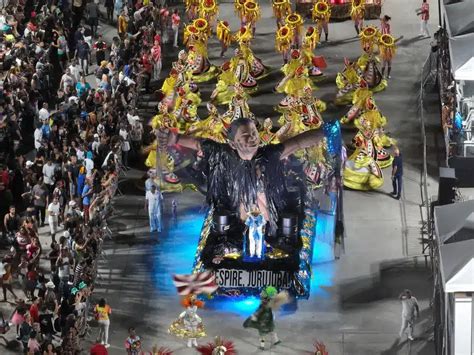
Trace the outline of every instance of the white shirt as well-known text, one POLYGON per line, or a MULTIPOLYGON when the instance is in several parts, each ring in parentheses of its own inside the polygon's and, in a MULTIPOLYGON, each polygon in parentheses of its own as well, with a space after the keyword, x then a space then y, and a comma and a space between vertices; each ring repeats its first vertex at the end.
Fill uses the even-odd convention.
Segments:
POLYGON ((402 304, 402 316, 406 318, 411 318, 414 316, 415 310, 415 306, 417 306, 417 300, 416 298, 412 296, 411 298, 406 298, 406 297, 401 300, 402 304))
POLYGON ((81 76, 82 70, 81 66, 79 65, 72 65, 72 64, 68 67, 70 70, 71 75, 74 77, 74 78, 76 82, 79 82, 81 76))
POLYGON ((34 141, 35 149, 40 149, 42 144, 43 134, 43 133, 41 128, 36 128, 34 132, 34 141))
POLYGON ((53 203, 53 202, 49 204, 48 208, 49 218, 52 218, 56 220, 58 219, 59 211, 60 213, 60 204, 58 203, 53 203))
POLYGON ((39 110, 39 120, 41 121, 49 119, 50 113, 49 115, 49 111, 47 109, 43 107, 43 108, 39 110))
POLYGON ((148 211, 151 212, 155 210, 159 203, 162 198, 163 198, 161 192, 160 192, 157 190, 156 189, 154 195, 151 191, 147 191, 146 194, 146 199, 148 202, 148 211))
POLYGON ((54 178, 55 166, 54 164, 48 165, 50 164, 45 164, 43 167, 43 169, 44 183, 48 185, 54 185, 54 178))
POLYGON ((91 159, 87 158, 84 160, 84 164, 87 172, 86 175, 88 177, 92 176, 92 171, 94 168, 94 163, 91 159))
POLYGON ((91 147, 93 152, 97 154, 98 154, 98 150, 100 143, 98 140, 94 140, 92 143, 91 147))
POLYGON ((78 160, 83 161, 85 157, 84 151, 83 151, 79 148, 77 148, 76 151, 76 155, 78 160))

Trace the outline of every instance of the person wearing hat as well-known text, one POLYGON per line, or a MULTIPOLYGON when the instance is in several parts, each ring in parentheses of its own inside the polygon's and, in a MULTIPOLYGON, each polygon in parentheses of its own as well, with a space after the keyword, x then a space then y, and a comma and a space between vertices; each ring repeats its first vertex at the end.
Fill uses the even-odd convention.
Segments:
POLYGON ((273 311, 278 309, 281 306, 289 301, 289 296, 286 290, 279 293, 276 288, 272 286, 266 286, 260 294, 261 302, 258 308, 251 316, 247 318, 243 324, 244 328, 253 328, 257 329, 260 337, 260 349, 265 350, 265 337, 270 334, 272 338, 273 346, 281 343, 275 331, 275 327, 273 311))

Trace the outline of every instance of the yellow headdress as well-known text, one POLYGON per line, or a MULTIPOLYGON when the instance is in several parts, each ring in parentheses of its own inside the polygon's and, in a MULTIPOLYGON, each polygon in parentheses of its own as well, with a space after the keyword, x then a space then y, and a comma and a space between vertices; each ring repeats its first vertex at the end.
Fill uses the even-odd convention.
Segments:
POLYGON ((312 50, 314 50, 319 42, 320 40, 320 34, 317 29, 311 26, 310 26, 307 30, 303 40, 303 45, 308 48, 312 50))
POLYGON ((199 16, 203 18, 205 18, 211 21, 216 17, 219 11, 218 6, 216 2, 216 0, 203 0, 200 4, 199 12, 199 16))
POLYGON ((352 0, 351 13, 350 12, 352 20, 355 20, 364 16, 365 10, 365 0, 352 0))
POLYGON ((366 46, 370 46, 371 47, 378 41, 380 34, 380 33, 377 27, 373 26, 367 26, 361 31, 359 35, 361 43, 362 48, 366 48, 366 46))
POLYGON ((242 17, 243 13, 243 9, 244 5, 245 4, 247 0, 234 0, 234 9, 236 14, 240 17, 242 17))
POLYGON ((232 40, 232 36, 231 31, 229 25, 226 21, 218 21, 216 29, 216 33, 217 37, 225 46, 229 46, 232 40))
POLYGON ((313 8, 312 15, 313 20, 317 22, 319 21, 328 22, 330 18, 331 14, 331 9, 329 4, 324 0, 318 0, 320 1, 316 2, 313 8))
POLYGON ((185 3, 186 11, 189 11, 190 9, 190 8, 199 6, 199 0, 185 0, 185 3))
POLYGON ((277 18, 281 18, 285 17, 289 14, 291 13, 291 4, 290 0, 272 0, 272 5, 274 16, 277 18))
POLYGON ((381 58, 386 61, 390 61, 396 53, 396 49, 395 40, 390 34, 384 34, 382 35, 381 35, 378 42, 380 53, 381 58))
POLYGON ((293 13, 289 15, 288 15, 285 20, 285 24, 289 26, 292 30, 297 31, 300 29, 303 24, 304 20, 303 20, 302 16, 297 13, 293 13))
POLYGON ((244 5, 243 8, 243 13, 246 18, 247 22, 254 22, 260 19, 260 8, 257 2, 253 0, 247 0, 244 5))
POLYGON ((275 41, 276 41, 276 50, 282 53, 287 51, 290 49, 292 40, 293 38, 293 31, 288 25, 284 25, 277 30, 275 41))
POLYGON ((252 29, 250 28, 250 24, 246 24, 248 25, 241 27, 241 28, 234 36, 235 40, 240 43, 245 42, 249 42, 252 38, 253 37, 252 33, 252 29))

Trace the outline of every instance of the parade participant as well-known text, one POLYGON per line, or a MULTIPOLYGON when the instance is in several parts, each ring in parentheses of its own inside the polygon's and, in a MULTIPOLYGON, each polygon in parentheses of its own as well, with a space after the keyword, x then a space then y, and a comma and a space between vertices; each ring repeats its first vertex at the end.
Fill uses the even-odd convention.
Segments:
POLYGON ((273 123, 271 119, 272 118, 266 118, 263 123, 261 131, 259 133, 262 145, 275 144, 279 143, 277 137, 276 139, 275 133, 272 132, 273 127, 273 123))
POLYGON ((128 329, 129 335, 125 341, 125 349, 128 355, 141 355, 142 351, 142 349, 141 338, 136 334, 135 329, 133 326, 128 329))
POLYGON ((246 27, 248 26, 251 30, 252 36, 254 36, 256 31, 256 22, 260 19, 261 15, 261 11, 257 0, 246 0, 242 8, 242 15, 243 13, 241 27, 246 27))
MULTIPOLYGON (((252 75, 251 70, 251 63, 249 63, 249 59, 241 49, 237 48, 234 52, 234 57, 231 58, 229 62, 230 71, 236 79, 236 83, 243 88, 247 90, 247 92, 252 93, 257 90, 257 83, 256 78, 252 75)), ((232 80, 229 77, 228 80, 232 80)))
POLYGON ((196 84, 192 82, 189 83, 178 88, 178 95, 176 99, 174 110, 174 114, 178 122, 178 126, 181 132, 186 132, 190 125, 197 121, 201 120, 200 119, 197 112, 197 108, 202 102, 199 91, 196 84))
POLYGON ((184 42, 188 51, 188 66, 194 82, 204 82, 213 79, 218 73, 217 68, 213 65, 211 65, 208 58, 207 45, 210 30, 209 23, 204 18, 199 18, 194 20, 192 24, 186 26, 184 32, 184 42))
POLYGON ((190 22, 197 18, 198 16, 198 12, 200 0, 185 0, 186 13, 188 21, 190 22))
POLYGON ((377 161, 377 137, 373 122, 368 118, 361 121, 361 126, 353 141, 356 148, 354 152, 345 163, 343 174, 343 184, 347 187, 356 190, 369 190, 376 189, 382 186, 384 181, 382 171, 377 161))
POLYGON ((276 33, 275 40, 276 44, 275 45, 277 51, 282 53, 284 65, 288 63, 289 52, 292 44, 293 36, 292 31, 290 27, 286 25, 280 25, 276 33))
POLYGON ((239 85, 234 71, 231 66, 231 62, 225 62, 221 67, 221 73, 218 78, 216 86, 212 93, 210 98, 213 103, 217 105, 226 105, 230 103, 235 94, 234 86, 239 85))
POLYGON ((345 66, 343 71, 338 73, 336 79, 336 83, 338 90, 335 101, 335 105, 344 105, 352 102, 353 97, 355 90, 359 87, 360 78, 358 73, 356 69, 356 63, 352 62, 345 58, 344 61, 345 66))
POLYGON ((365 14, 365 0, 352 0, 351 5, 351 18, 354 22, 354 26, 358 37, 359 34, 361 30, 362 31, 365 14))
POLYGON ((370 90, 376 92, 384 90, 387 86, 387 82, 383 77, 377 65, 379 61, 375 53, 376 47, 379 43, 380 33, 377 27, 372 26, 368 26, 363 28, 359 35, 362 49, 364 53, 358 58, 357 63, 359 75, 366 81, 370 90))
POLYGON ((381 27, 381 33, 384 34, 391 34, 391 30, 390 23, 391 17, 387 15, 384 15, 381 19, 380 17, 381 27))
POLYGON ((178 41, 179 29, 181 20, 178 11, 178 9, 175 9, 171 17, 171 25, 173 32, 173 38, 174 36, 173 42, 173 46, 176 48, 178 48, 178 41))
POLYGON ((326 63, 324 57, 320 56, 315 56, 313 52, 319 42, 320 38, 320 33, 314 28, 310 26, 307 30, 305 35, 303 41, 301 48, 301 54, 302 60, 308 70, 308 75, 313 78, 321 77, 323 74, 321 70, 326 68, 326 63))
POLYGON ((276 22, 277 28, 278 29, 283 26, 285 22, 285 18, 291 13, 291 4, 290 0, 272 0, 272 6, 274 17, 276 18, 276 22))
POLYGON ((301 15, 297 13, 293 13, 288 15, 285 19, 285 25, 286 25, 291 29, 293 37, 292 43, 292 47, 295 48, 300 48, 301 44, 302 29, 303 27, 304 21, 301 15))
POLYGON ((220 57, 223 58, 228 47, 231 44, 232 40, 232 36, 228 21, 224 21, 218 20, 216 30, 216 35, 221 45, 221 48, 220 57))
POLYGON ((353 94, 352 101, 352 105, 348 112, 340 120, 342 124, 347 124, 351 123, 361 115, 365 111, 370 99, 373 104, 375 105, 372 92, 369 90, 367 82, 362 78, 359 80, 359 84, 353 94))
POLYGON ((196 137, 213 140, 220 143, 226 143, 226 128, 229 124, 223 120, 216 107, 208 102, 207 107, 209 114, 209 116, 205 119, 194 123, 187 129, 186 134, 192 135, 196 137))
POLYGON ((289 139, 282 144, 268 145, 260 148, 260 138, 254 120, 244 117, 232 122, 227 132, 228 144, 221 144, 206 140, 199 140, 193 137, 178 134, 165 130, 159 132, 160 141, 164 144, 172 145, 176 144, 201 152, 205 166, 205 173, 208 183, 208 200, 211 205, 218 204, 230 210, 238 213, 242 222, 247 219, 247 213, 254 205, 258 207, 266 221, 269 221, 267 233, 272 236, 276 232, 278 217, 286 205, 285 198, 287 192, 284 183, 282 160, 299 150, 317 145, 324 135, 319 130, 310 130, 289 139), (232 192, 228 191, 228 187, 232 187, 232 192))
POLYGON ((378 45, 380 53, 380 56, 382 60, 382 66, 381 73, 383 77, 390 79, 391 77, 391 65, 393 57, 396 53, 396 49, 395 40, 390 34, 382 34, 379 39, 378 45), (385 70, 387 67, 387 74, 385 77, 385 70))
POLYGON ((329 35, 328 26, 331 15, 331 8, 329 2, 326 0, 320 0, 315 3, 313 8, 312 15, 313 20, 316 22, 316 29, 321 36, 323 29, 325 34, 325 41, 328 42, 328 33, 329 35))
POLYGON ((227 111, 222 115, 222 119, 226 122, 229 123, 243 117, 249 118, 255 120, 255 116, 250 110, 248 103, 248 96, 244 90, 243 87, 238 84, 234 86, 234 94, 232 98, 227 111))
POLYGON ((145 202, 145 210, 148 212, 149 216, 150 233, 156 232, 161 233, 162 229, 162 221, 161 223, 162 215, 161 208, 163 197, 159 189, 157 189, 156 185, 152 185, 150 191, 146 191, 145 202))
POLYGON ((219 12, 219 8, 216 0, 204 0, 200 3, 199 8, 199 17, 206 19, 206 20, 211 27, 212 27, 217 16, 219 12))
POLYGON ((203 323, 201 317, 197 314, 197 310, 204 307, 204 303, 196 298, 196 295, 191 294, 182 299, 181 305, 186 309, 179 316, 170 326, 168 332, 178 337, 187 338, 187 347, 198 347, 197 339, 206 335, 203 323))
MULTIPOLYGON (((233 36, 239 45, 239 54, 245 62, 248 68, 250 76, 255 79, 259 79, 263 78, 266 74, 266 69, 262 62, 259 58, 255 56, 250 46, 253 35, 251 31, 248 25, 242 28, 233 36)), ((240 79, 241 85, 245 87, 242 83, 240 79)))
POLYGON ((264 254, 264 227, 266 222, 259 209, 255 205, 247 214, 247 218, 245 222, 247 228, 244 234, 244 240, 247 241, 247 237, 246 234, 248 229, 248 244, 246 241, 245 245, 248 245, 248 256, 251 258, 256 258, 261 260, 264 254))
POLYGON ((270 334, 272 339, 272 345, 277 345, 281 343, 281 341, 278 337, 275 328, 273 311, 277 309, 289 301, 289 294, 285 291, 278 293, 277 289, 272 286, 268 286, 260 293, 261 302, 258 308, 243 324, 244 328, 254 328, 258 330, 260 341, 260 349, 265 350, 265 337, 270 334))

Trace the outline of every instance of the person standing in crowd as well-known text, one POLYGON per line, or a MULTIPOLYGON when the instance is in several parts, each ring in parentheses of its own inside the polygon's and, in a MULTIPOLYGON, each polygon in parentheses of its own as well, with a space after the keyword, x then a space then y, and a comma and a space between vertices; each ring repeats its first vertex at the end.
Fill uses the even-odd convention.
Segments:
POLYGON ((94 38, 96 36, 97 26, 98 28, 99 14, 100 13, 99 6, 99 0, 93 0, 86 5, 86 11, 92 37, 94 38))
POLYGON ((51 158, 47 158, 47 162, 43 167, 43 171, 42 169, 44 179, 44 183, 45 183, 49 191, 49 194, 53 194, 52 193, 54 189, 55 181, 55 174, 56 168, 54 164, 53 163, 51 158))
POLYGON ((104 345, 106 348, 110 347, 108 341, 109 333, 110 319, 110 315, 112 311, 111 307, 107 304, 105 299, 101 298, 97 304, 94 309, 95 316, 98 322, 99 326, 99 335, 100 343, 104 345))
POLYGON ((94 43, 93 48, 95 50, 95 54, 96 60, 98 66, 101 66, 102 61, 105 61, 106 55, 107 45, 103 38, 101 34, 99 34, 98 37, 97 41, 94 43))
POLYGON ((401 198, 402 187, 403 169, 403 163, 402 156, 398 148, 395 147, 393 152, 394 158, 392 164, 392 182, 393 190, 391 193, 396 200, 401 198))
POLYGON ((118 18, 118 25, 117 23, 118 29, 118 33, 119 37, 123 40, 127 37, 126 36, 128 29, 128 25, 129 19, 126 10, 122 10, 119 17, 118 18))
POLYGON ((16 209, 14 205, 9 206, 9 212, 5 215, 3 220, 4 234, 4 238, 9 237, 13 237, 19 229, 20 227, 20 218, 16 213, 16 209))
POLYGON ((41 124, 38 123, 34 132, 34 142, 35 152, 37 155, 43 145, 43 135, 41 127, 41 124))
POLYGON ((429 4, 427 0, 423 0, 421 8, 419 10, 418 15, 421 16, 421 23, 420 36, 429 38, 430 36, 428 28, 429 12, 429 4))
POLYGON ((177 8, 176 8, 173 13, 171 17, 171 24, 174 38, 173 45, 176 48, 178 48, 178 41, 180 22, 180 18, 179 13, 177 8))
POLYGON ((90 58, 90 48, 88 43, 83 39, 81 39, 77 45, 75 54, 75 58, 78 58, 81 68, 83 72, 87 77, 88 74, 88 70, 90 58))
POLYGON ((93 194, 92 183, 91 179, 87 178, 86 177, 86 182, 82 191, 82 201, 84 216, 84 222, 87 224, 89 221, 89 208, 91 203, 91 199, 93 194))
POLYGON ((60 210, 60 206, 58 197, 54 197, 51 203, 49 204, 48 209, 48 220, 51 236, 52 242, 55 242, 55 236, 58 230, 59 220, 60 210))
POLYGON ((104 5, 106 9, 106 14, 107 20, 110 25, 113 25, 114 21, 114 15, 113 17, 114 9, 114 0, 105 0, 105 4, 104 5))
POLYGON ((413 334, 414 322, 417 316, 419 318, 419 307, 416 298, 412 296, 411 291, 407 289, 399 296, 402 304, 402 323, 400 333, 399 335, 401 339, 406 331, 409 340, 414 340, 413 334), (416 316, 414 315, 416 311, 416 316))
POLYGON ((157 80, 159 79, 162 67, 161 47, 160 40, 160 36, 155 36, 154 43, 154 44, 151 50, 151 54, 153 66, 153 80, 157 80))
POLYGON ((161 232, 162 228, 161 223, 161 206, 163 198, 161 192, 157 189, 156 185, 152 185, 150 191, 146 192, 145 210, 147 210, 149 215, 149 219, 150 231, 151 233, 156 232, 161 232))
POLYGON ((42 176, 38 180, 37 184, 33 186, 32 192, 34 204, 36 215, 36 219, 41 226, 44 226, 45 222, 46 207, 48 199, 49 193, 45 185, 42 176))

